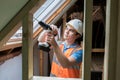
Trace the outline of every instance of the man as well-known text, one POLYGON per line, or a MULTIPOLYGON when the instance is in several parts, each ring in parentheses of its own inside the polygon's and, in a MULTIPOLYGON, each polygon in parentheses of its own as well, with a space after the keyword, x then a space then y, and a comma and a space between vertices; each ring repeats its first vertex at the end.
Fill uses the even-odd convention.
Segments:
POLYGON ((51 72, 50 76, 56 77, 71 78, 79 78, 81 73, 80 72, 80 66, 82 62, 82 55, 83 53, 82 48, 79 43, 80 43, 80 39, 82 36, 83 29, 82 25, 82 21, 78 19, 72 19, 74 20, 70 20, 66 25, 67 26, 64 33, 64 42, 62 44, 58 45, 56 41, 52 32, 48 32, 46 35, 46 37, 45 41, 51 45, 53 49, 54 53, 52 64, 51 72))

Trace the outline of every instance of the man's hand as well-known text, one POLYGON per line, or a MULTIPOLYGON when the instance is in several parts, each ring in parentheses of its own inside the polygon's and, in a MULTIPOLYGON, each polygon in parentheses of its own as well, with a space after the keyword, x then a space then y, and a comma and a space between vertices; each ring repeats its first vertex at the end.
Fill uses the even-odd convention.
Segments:
POLYGON ((52 24, 52 25, 49 26, 53 29, 52 30, 54 35, 56 36, 58 34, 58 30, 57 26, 52 24))

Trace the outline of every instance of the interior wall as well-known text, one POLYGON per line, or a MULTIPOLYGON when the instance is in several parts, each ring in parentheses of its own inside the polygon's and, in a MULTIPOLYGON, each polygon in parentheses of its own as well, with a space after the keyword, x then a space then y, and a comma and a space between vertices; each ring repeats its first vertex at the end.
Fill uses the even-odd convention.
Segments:
POLYGON ((0 65, 0 80, 22 80, 22 55, 21 54, 15 57, 5 61, 4 63, 0 65))

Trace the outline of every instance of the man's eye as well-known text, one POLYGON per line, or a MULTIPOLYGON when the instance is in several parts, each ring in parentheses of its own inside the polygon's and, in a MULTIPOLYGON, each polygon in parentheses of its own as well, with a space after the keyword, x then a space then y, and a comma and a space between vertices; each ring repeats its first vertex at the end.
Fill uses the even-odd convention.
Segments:
POLYGON ((68 31, 74 32, 75 32, 75 31, 71 29, 68 31))

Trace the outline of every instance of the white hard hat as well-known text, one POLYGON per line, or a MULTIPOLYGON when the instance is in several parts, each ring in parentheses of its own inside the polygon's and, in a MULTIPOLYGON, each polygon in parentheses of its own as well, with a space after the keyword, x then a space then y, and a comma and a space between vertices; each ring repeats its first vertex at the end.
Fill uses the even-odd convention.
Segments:
POLYGON ((71 20, 67 23, 65 24, 71 26, 72 26, 81 36, 83 32, 83 28, 82 21, 78 19, 75 19, 71 20))

